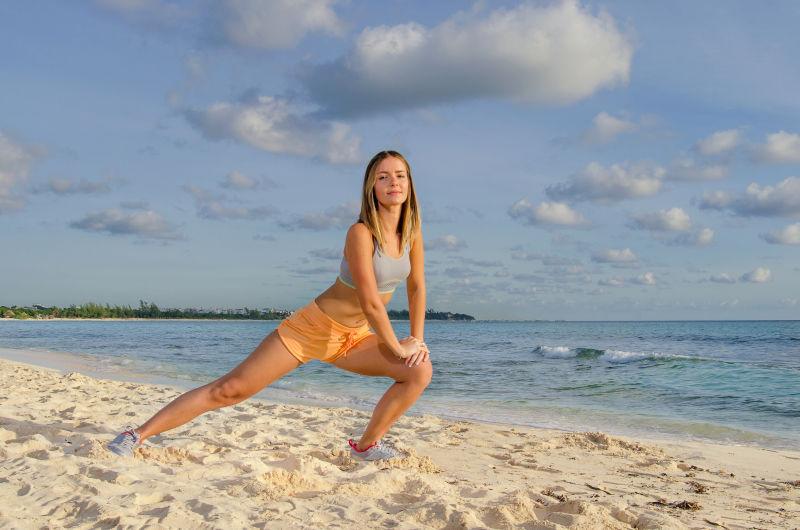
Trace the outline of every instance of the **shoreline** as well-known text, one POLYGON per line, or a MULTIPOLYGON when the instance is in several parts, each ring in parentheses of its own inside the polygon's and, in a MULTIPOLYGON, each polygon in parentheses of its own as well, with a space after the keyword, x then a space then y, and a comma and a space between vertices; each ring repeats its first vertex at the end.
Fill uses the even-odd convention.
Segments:
MULTIPOLYGON (((113 369, 98 367, 104 361, 87 354, 63 351, 14 348, 0 346, 0 360, 23 363, 39 368, 63 372, 77 372, 91 377, 126 383, 167 386, 185 392, 211 381, 159 376, 118 366, 113 369)), ((800 447, 776 444, 778 440, 786 440, 786 438, 776 438, 774 434, 761 433, 756 431, 740 431, 760 437, 774 439, 776 443, 760 443, 756 440, 747 441, 727 439, 723 440, 687 434, 683 436, 666 432, 631 432, 611 426, 589 427, 585 426, 569 427, 540 423, 522 423, 458 414, 449 414, 440 410, 413 410, 406 415, 415 416, 433 415, 448 421, 466 421, 490 426, 525 429, 538 429, 557 432, 572 433, 598 429, 613 435, 630 437, 656 444, 705 443, 728 447, 745 447, 773 451, 800 451, 800 447)), ((298 391, 270 385, 248 399, 279 402, 288 405, 323 407, 336 406, 330 396, 321 393, 317 396, 295 395, 298 391)), ((373 404, 347 402, 343 406, 368 413, 372 411, 373 404)), ((724 429, 736 430, 740 428, 720 425, 724 429)))
POLYGON ((0 384, 15 391, 1 396, 0 441, 0 526, 131 526, 239 528, 263 525, 282 528, 357 527, 509 528, 514 527, 643 529, 717 526, 795 528, 800 508, 800 452, 698 442, 656 441, 591 432, 576 432, 451 420, 428 414, 401 417, 387 436, 405 456, 393 462, 369 463, 352 460, 344 441, 362 430, 370 412, 339 406, 291 405, 267 399, 254 399, 201 415, 185 425, 149 439, 131 459, 117 459, 103 447, 126 424, 144 420, 180 392, 175 387, 94 378, 77 372, 0 359, 0 384))
MULTIPOLYGON (((625 436, 660 444, 683 443, 708 443, 721 446, 754 448, 766 450, 779 450, 800 451, 800 446, 786 445, 787 439, 771 434, 745 430, 738 427, 718 425, 722 428, 748 435, 749 441, 730 439, 717 439, 685 433, 651 432, 633 432, 620 425, 615 427, 607 424, 598 426, 579 425, 572 427, 549 424, 541 422, 523 423, 489 419, 464 413, 458 414, 442 412, 443 403, 424 410, 413 410, 407 414, 413 416, 433 415, 448 421, 464 421, 507 428, 536 429, 568 433, 597 429, 615 436, 625 436), (772 440, 771 444, 763 441, 759 443, 757 439, 772 440)), ((184 379, 162 375, 158 376, 117 365, 112 369, 97 367, 105 360, 87 354, 46 349, 15 348, 0 346, 0 359, 23 363, 35 367, 59 371, 63 374, 72 371, 93 377, 125 383, 168 386, 184 392, 205 384, 212 380, 184 379)), ((270 385, 249 399, 273 401, 289 405, 331 407, 337 401, 327 394, 310 395, 304 391, 299 396, 297 390, 270 385)), ((371 412, 372 404, 358 403, 348 399, 343 406, 365 412, 371 412)))

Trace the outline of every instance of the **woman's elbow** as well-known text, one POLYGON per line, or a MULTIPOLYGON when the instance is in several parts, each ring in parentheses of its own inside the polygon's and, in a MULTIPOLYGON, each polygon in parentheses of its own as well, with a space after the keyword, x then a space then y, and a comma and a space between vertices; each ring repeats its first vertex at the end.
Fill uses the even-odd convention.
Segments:
POLYGON ((384 307, 382 301, 377 297, 364 297, 360 302, 363 311, 365 315, 369 316, 377 314, 381 312, 384 307))

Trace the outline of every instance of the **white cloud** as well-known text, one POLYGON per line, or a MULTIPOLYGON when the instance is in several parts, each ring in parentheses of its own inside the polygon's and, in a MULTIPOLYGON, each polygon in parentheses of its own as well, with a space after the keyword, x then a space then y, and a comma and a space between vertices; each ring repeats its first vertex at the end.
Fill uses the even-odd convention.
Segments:
POLYGON ((218 102, 203 110, 189 109, 184 112, 189 122, 207 138, 213 140, 234 139, 265 151, 324 159, 332 163, 353 163, 359 161, 360 138, 352 134, 350 127, 342 123, 318 120, 300 111, 286 100, 267 96, 258 96, 245 101, 232 103, 218 102))
POLYGON ((589 223, 582 215, 571 208, 566 203, 552 202, 543 202, 536 206, 532 204, 526 199, 521 199, 512 205, 507 213, 514 219, 520 220, 526 224, 531 225, 583 226, 589 223))
POLYGON ((93 194, 98 194, 110 192, 112 187, 110 185, 111 179, 105 179, 97 181, 90 181, 85 179, 73 180, 62 178, 51 178, 47 183, 36 187, 33 191, 36 193, 52 193, 58 195, 93 194))
POLYGON ((35 160, 42 155, 42 149, 21 145, 0 130, 0 214, 21 208, 24 204, 24 199, 14 191, 27 181, 30 167, 35 160))
POLYGON ((738 129, 730 129, 719 131, 700 141, 695 145, 695 149, 701 154, 705 156, 711 156, 720 155, 729 152, 737 147, 741 141, 741 131, 738 129))
POLYGON ((715 234, 714 230, 706 227, 690 234, 680 234, 673 242, 680 245, 690 246, 703 247, 710 245, 713 241, 715 234))
POLYGON ((716 283, 720 283, 731 284, 736 283, 736 278, 727 273, 718 273, 720 274, 715 274, 708 277, 708 281, 716 283))
POLYGON ((466 242, 454 235, 448 234, 429 241, 425 242, 425 250, 442 250, 450 252, 461 250, 467 247, 466 242))
POLYGON ((174 240, 183 238, 180 234, 176 233, 174 227, 159 214, 152 210, 140 210, 128 212, 113 208, 88 214, 81 219, 70 223, 71 227, 87 231, 104 233, 115 236, 122 235, 132 235, 150 239, 174 240))
POLYGON ((790 245, 800 245, 800 223, 795 223, 785 227, 782 229, 775 232, 760 235, 760 237, 769 243, 773 244, 790 245))
POLYGON ((196 186, 188 185, 183 189, 193 196, 197 210, 197 215, 202 218, 212 220, 224 220, 228 219, 233 220, 252 220, 263 219, 271 216, 277 212, 275 208, 268 206, 249 207, 236 205, 231 205, 229 200, 224 194, 212 192, 196 186))
POLYGON ((800 163, 800 134, 790 133, 782 130, 782 131, 768 135, 765 144, 755 147, 755 158, 759 161, 767 163, 789 163, 791 164, 800 163))
POLYGON ((692 158, 688 157, 680 157, 673 161, 666 177, 671 180, 684 181, 707 181, 724 179, 728 174, 728 167, 723 164, 700 164, 692 158))
POLYGON ((602 144, 609 143, 621 134, 637 130, 637 125, 630 121, 613 116, 605 112, 601 112, 593 118, 592 127, 583 134, 582 138, 585 143, 594 144, 602 144))
POLYGON ((683 232, 688 231, 691 227, 691 218, 685 211, 680 208, 675 207, 652 213, 637 214, 632 216, 633 224, 635 228, 661 232, 683 232))
POLYGON ((729 206, 733 201, 733 197, 729 192, 721 191, 705 192, 699 204, 699 208, 704 209, 709 209, 720 210, 729 206))
POLYGON ((770 281, 771 277, 771 271, 767 268, 763 267, 759 267, 749 272, 742 275, 740 279, 744 282, 757 283, 764 283, 770 281))
POLYGON ((241 190, 254 189, 258 186, 259 182, 254 179, 243 174, 237 171, 232 171, 226 175, 225 179, 220 185, 225 188, 241 190))
POLYGON ((595 262, 602 263, 634 263, 638 261, 638 258, 630 248, 626 248, 622 249, 608 249, 594 253, 591 259, 595 262))
POLYGON ((459 13, 431 29, 414 22, 392 26, 367 27, 358 37, 354 47, 344 56, 330 63, 311 67, 300 76, 312 98, 322 106, 329 115, 349 116, 479 98, 499 98, 526 103, 563 105, 586 98, 603 88, 627 84, 633 50, 627 37, 618 30, 612 17, 604 12, 593 14, 576 0, 565 0, 542 6, 527 3, 508 9, 501 8, 485 14, 477 10, 459 13))
POLYGON ((626 199, 645 197, 654 195, 661 189, 662 181, 665 171, 662 167, 644 163, 633 164, 629 163, 615 164, 606 168, 596 162, 592 162, 580 173, 574 176, 567 183, 561 183, 547 187, 546 192, 549 197, 559 200, 610 202, 626 199))
POLYGON ((291 230, 298 229, 302 229, 319 231, 334 228, 346 228, 358 220, 360 209, 360 204, 355 201, 351 201, 326 210, 321 213, 315 212, 303 214, 298 217, 279 221, 278 224, 284 228, 291 230))
POLYGON ((800 177, 788 177, 774 186, 762 186, 756 183, 751 183, 746 189, 745 193, 734 196, 726 192, 717 191, 711 194, 705 194, 700 204, 700 208, 721 210, 726 209, 739 216, 788 217, 793 218, 800 217, 800 177))
POLYGON ((632 282, 642 285, 654 285, 657 283, 654 274, 651 272, 646 272, 641 275, 631 279, 632 282))
POLYGON ((240 47, 271 50, 291 48, 298 44, 303 37, 312 32, 322 32, 330 35, 341 36, 344 32, 344 24, 333 9, 337 0, 225 0, 218 6, 219 12, 212 18, 219 20, 221 37, 228 42, 240 47))

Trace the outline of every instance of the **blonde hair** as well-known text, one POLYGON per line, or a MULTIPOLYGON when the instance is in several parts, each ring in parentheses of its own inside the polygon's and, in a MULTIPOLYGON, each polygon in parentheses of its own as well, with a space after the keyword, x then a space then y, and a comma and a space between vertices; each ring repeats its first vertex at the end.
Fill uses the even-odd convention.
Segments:
POLYGON ((366 225, 377 241, 381 249, 385 249, 386 240, 378 217, 378 201, 374 189, 376 180, 377 166, 383 160, 389 157, 399 158, 405 165, 408 179, 408 193, 406 201, 402 205, 398 229, 398 233, 401 237, 401 248, 411 241, 414 233, 421 224, 421 218, 419 206, 414 188, 411 170, 409 163, 400 153, 392 150, 386 150, 378 153, 371 159, 366 168, 362 190, 362 201, 359 221, 366 225))

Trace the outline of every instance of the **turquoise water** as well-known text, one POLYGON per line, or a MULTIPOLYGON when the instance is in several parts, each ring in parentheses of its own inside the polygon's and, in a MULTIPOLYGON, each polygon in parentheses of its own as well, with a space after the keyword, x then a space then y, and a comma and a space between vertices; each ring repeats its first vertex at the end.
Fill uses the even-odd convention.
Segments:
MULTIPOLYGON (((777 447, 800 448, 800 321, 606 322, 516 322, 494 321, 458 322, 427 321, 426 336, 434 364, 434 381, 411 412, 440 414, 452 417, 576 430, 600 430, 622 434, 689 438, 777 447)), ((0 321, 0 347, 75 353, 99 373, 133 372, 194 386, 219 376, 237 364, 279 323, 274 321, 0 321)), ((304 365, 275 384, 270 397, 281 396, 297 400, 370 408, 389 384, 388 379, 356 376, 317 361, 304 365)), ((407 322, 394 322, 397 334, 408 334, 407 322)))

